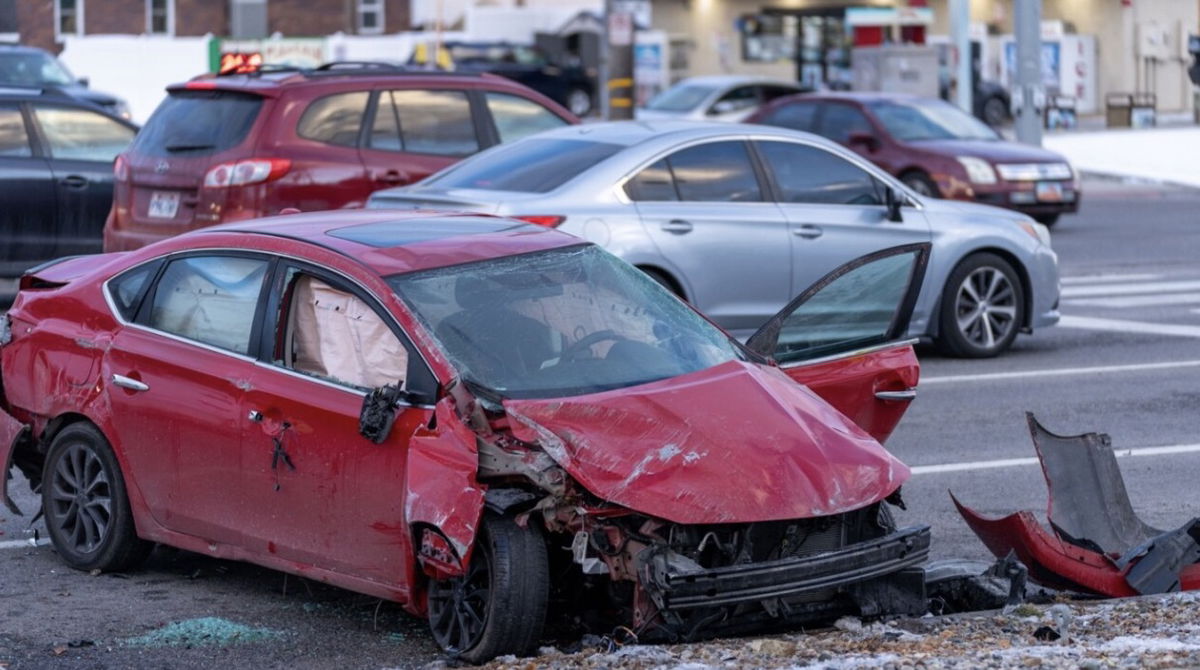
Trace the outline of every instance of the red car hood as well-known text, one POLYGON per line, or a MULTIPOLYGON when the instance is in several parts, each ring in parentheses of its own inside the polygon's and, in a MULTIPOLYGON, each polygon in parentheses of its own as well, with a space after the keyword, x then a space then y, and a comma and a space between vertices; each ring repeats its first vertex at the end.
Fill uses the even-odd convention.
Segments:
POLYGON ((750 522, 826 516, 857 509, 885 498, 906 481, 911 471, 841 413, 776 369, 743 362, 730 362, 699 372, 630 388, 570 398, 504 401, 516 437, 538 444, 593 495, 640 512, 682 524, 750 522))
POLYGON ((914 149, 929 151, 948 157, 973 156, 1000 163, 1028 163, 1067 162, 1063 156, 1048 150, 1016 142, 954 139, 944 139, 942 140, 927 140, 907 142, 903 144, 914 149))

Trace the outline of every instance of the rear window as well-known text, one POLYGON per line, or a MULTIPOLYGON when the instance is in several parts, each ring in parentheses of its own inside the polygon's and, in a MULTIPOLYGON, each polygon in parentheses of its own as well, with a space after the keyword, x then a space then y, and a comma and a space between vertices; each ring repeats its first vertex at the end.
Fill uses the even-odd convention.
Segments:
POLYGON ((459 188, 536 193, 546 193, 559 187, 597 163, 610 157, 622 149, 621 145, 580 140, 558 139, 529 139, 509 145, 505 145, 457 165, 425 183, 445 188, 459 188))
POLYGON ((256 95, 226 91, 199 91, 188 90, 170 92, 139 133, 131 148, 135 154, 153 156, 192 156, 218 153, 239 145, 246 137, 261 109, 263 99, 256 95))

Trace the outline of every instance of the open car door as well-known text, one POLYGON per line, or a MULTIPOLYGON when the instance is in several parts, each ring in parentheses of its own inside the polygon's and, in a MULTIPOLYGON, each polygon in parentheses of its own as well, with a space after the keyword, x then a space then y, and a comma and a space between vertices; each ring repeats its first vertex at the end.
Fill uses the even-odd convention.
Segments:
POLYGON ((912 345, 917 340, 904 338, 924 277, 931 245, 920 243, 890 248, 864 256, 835 269, 788 304, 747 341, 748 348, 777 362, 788 376, 808 387, 882 443, 889 436, 915 396, 920 368, 912 345))

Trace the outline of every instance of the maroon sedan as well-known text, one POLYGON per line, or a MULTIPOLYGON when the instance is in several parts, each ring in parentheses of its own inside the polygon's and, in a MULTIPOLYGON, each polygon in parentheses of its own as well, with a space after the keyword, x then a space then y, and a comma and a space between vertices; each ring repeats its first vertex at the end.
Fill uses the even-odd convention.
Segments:
POLYGON ((1037 147, 1006 141, 988 126, 944 101, 896 94, 870 93, 832 93, 785 97, 764 107, 746 121, 812 132, 844 144, 905 182, 918 194, 953 199, 970 200, 1020 211, 1047 225, 1053 225, 1061 214, 1077 212, 1080 195, 1078 177, 1063 156, 1037 147))

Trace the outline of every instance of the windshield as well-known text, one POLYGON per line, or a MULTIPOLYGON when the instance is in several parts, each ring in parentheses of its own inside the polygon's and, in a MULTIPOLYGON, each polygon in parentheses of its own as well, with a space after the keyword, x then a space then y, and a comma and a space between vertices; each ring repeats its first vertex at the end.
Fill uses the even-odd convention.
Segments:
POLYGON ((466 379, 508 398, 562 397, 627 387, 698 371, 741 357, 741 351, 729 337, 640 271, 593 245, 581 245, 393 276, 387 281, 440 343, 450 361, 466 379))
POLYGON ((685 84, 673 87, 659 94, 650 100, 646 108, 652 110, 674 112, 685 112, 696 108, 716 90, 714 87, 690 84, 685 84))
POLYGON ((499 147, 462 162, 426 180, 423 184, 446 188, 459 188, 536 193, 545 193, 559 187, 597 163, 613 155, 622 149, 621 145, 579 140, 553 139, 530 139, 499 147))
POLYGON ((978 140, 997 140, 999 135, 987 125, 950 104, 939 100, 916 100, 909 102, 883 102, 873 103, 868 106, 886 129, 897 141, 911 141, 953 139, 978 140))
POLYGON ((17 52, 15 53, 0 54, 0 84, 36 86, 43 85, 69 85, 75 83, 75 78, 54 58, 47 54, 38 52, 17 52))

